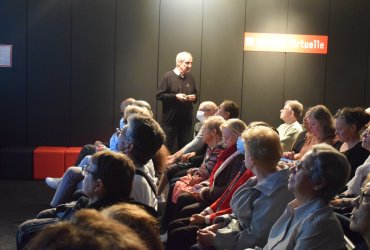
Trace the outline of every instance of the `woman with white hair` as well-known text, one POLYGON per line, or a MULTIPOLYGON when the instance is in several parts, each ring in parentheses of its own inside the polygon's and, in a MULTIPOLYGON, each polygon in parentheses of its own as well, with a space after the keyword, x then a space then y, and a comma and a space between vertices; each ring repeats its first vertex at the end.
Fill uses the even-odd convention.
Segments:
POLYGON ((350 166, 346 157, 331 146, 324 144, 314 145, 311 151, 307 152, 299 163, 290 169, 291 173, 289 179, 288 188, 295 194, 295 200, 289 203, 283 215, 277 221, 271 229, 265 249, 345 249, 345 244, 343 231, 341 225, 329 205, 329 201, 333 198, 335 194, 343 188, 348 179, 350 172, 350 166))

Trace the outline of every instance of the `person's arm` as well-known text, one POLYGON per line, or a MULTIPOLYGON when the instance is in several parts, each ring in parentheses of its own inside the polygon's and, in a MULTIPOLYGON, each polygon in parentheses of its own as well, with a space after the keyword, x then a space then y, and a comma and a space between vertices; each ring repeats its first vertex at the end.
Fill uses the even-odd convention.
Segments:
POLYGON ((167 72, 162 79, 158 87, 157 92, 157 96, 156 94, 157 100, 164 101, 171 100, 175 100, 176 98, 176 93, 171 93, 170 90, 170 77, 167 72))

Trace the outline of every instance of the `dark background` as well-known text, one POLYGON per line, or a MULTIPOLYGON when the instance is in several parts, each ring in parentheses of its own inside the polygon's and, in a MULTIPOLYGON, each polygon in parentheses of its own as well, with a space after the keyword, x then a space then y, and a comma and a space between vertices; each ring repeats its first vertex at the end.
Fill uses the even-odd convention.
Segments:
POLYGON ((193 54, 194 62, 192 72, 197 82, 201 101, 212 100, 219 104, 225 98, 235 100, 241 107, 243 121, 263 120, 277 126, 279 122, 279 111, 286 99, 299 99, 306 107, 321 103, 328 106, 332 112, 343 106, 370 106, 370 0, 309 0, 99 0, 0 0, 0 44, 13 44, 13 68, 0 68, 0 146, 76 146, 93 142, 97 139, 108 140, 120 118, 119 104, 124 98, 131 97, 147 100, 158 114, 161 109, 155 98, 156 88, 159 80, 166 71, 174 68, 176 53, 186 50, 193 54), (329 35, 328 55, 266 52, 243 52, 244 32, 329 35))

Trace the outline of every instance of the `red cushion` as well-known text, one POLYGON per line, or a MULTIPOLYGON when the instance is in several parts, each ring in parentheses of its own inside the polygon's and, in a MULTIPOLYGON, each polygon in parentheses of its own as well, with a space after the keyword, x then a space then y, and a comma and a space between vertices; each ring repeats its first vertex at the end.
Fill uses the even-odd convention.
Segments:
POLYGON ((82 148, 83 147, 68 147, 66 151, 65 158, 65 165, 64 170, 67 170, 68 167, 73 166, 74 166, 78 156, 82 148))
POLYGON ((65 162, 65 153, 68 147, 48 147, 42 146, 36 148, 33 153, 33 179, 43 179, 47 177, 60 177, 64 174, 65 162))

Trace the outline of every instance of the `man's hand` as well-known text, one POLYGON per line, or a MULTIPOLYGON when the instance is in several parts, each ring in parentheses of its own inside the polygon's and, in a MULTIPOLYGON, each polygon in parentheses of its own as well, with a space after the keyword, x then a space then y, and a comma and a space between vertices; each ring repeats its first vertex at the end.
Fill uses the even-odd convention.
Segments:
POLYGON ((192 95, 188 95, 186 96, 188 101, 192 102, 196 100, 196 96, 193 94, 192 95))
POLYGON ((182 93, 180 93, 176 94, 177 101, 178 100, 182 102, 187 101, 187 95, 182 93))

